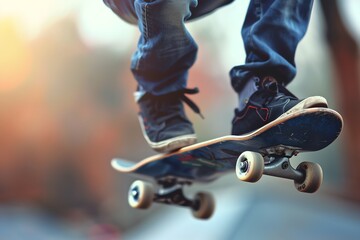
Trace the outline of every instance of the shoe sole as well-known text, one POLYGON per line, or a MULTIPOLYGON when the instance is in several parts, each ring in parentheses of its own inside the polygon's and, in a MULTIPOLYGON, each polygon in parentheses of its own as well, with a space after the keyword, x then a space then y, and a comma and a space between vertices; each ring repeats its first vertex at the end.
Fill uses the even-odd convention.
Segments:
POLYGON ((155 142, 157 143, 151 142, 146 136, 145 138, 148 143, 152 149, 158 152, 163 153, 167 153, 175 151, 179 149, 196 143, 197 141, 196 135, 192 134, 188 135, 180 136, 162 141, 160 142, 155 142))
POLYGON ((314 96, 306 98, 290 109, 286 112, 279 116, 282 117, 286 116, 300 110, 311 108, 328 108, 328 104, 326 99, 324 97, 318 96, 314 96))
POLYGON ((152 142, 147 135, 144 126, 142 118, 139 115, 139 119, 142 132, 144 137, 146 141, 152 149, 160 153, 167 153, 175 151, 183 147, 184 147, 197 143, 197 138, 195 134, 188 134, 179 136, 162 141, 158 142, 152 142))

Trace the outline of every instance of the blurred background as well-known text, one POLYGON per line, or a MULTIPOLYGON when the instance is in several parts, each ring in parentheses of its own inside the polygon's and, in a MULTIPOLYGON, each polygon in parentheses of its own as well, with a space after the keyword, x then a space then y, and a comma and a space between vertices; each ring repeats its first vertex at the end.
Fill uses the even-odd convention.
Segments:
MULTIPOLYGON (((217 203, 217 209, 210 221, 193 220, 190 210, 154 204, 150 210, 143 211, 131 209, 127 203, 127 189, 135 178, 115 172, 110 166, 110 160, 117 156, 137 161, 154 154, 142 137, 137 118, 137 107, 132 97, 136 86, 130 71, 130 58, 135 49, 139 33, 136 27, 126 24, 108 9, 101 0, 35 0, 31 1, 11 0, 0 0, 0 239, 185 239, 294 239, 360 239, 360 154, 356 151, 360 146, 360 73, 359 68, 360 18, 358 13, 360 2, 355 0, 338 1, 332 0, 316 1, 307 35, 299 46, 296 58, 299 73, 289 88, 300 98, 313 95, 324 95, 332 107, 344 116, 345 128, 339 139, 326 149, 315 153, 300 154, 292 164, 305 160, 314 160, 322 165, 324 172, 324 183, 318 192, 310 195, 297 192, 290 181, 265 176, 256 184, 240 183, 232 173, 210 184, 197 185, 185 191, 190 197, 199 189, 213 192, 217 203)), ((228 71, 235 65, 243 64, 245 57, 240 31, 249 1, 237 1, 211 15, 186 25, 200 46, 198 59, 190 74, 189 87, 200 87, 201 93, 191 98, 201 107, 205 121, 188 110, 188 115, 193 121, 200 141, 229 134, 230 124, 237 99, 230 86, 228 71)))

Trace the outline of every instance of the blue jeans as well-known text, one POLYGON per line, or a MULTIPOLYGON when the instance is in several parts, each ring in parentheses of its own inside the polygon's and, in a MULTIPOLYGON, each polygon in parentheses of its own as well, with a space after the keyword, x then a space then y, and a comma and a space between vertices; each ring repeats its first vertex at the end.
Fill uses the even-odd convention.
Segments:
MULTIPOLYGON (((233 2, 233 0, 104 0, 105 4, 123 19, 128 22, 138 24, 141 34, 137 49, 132 58, 131 69, 139 85, 140 89, 155 95, 160 95, 185 88, 187 83, 188 71, 195 61, 198 47, 194 40, 186 29, 184 22, 203 16, 224 5, 233 2)), ((270 75, 278 79, 282 84, 286 85, 295 77, 296 69, 294 60, 296 48, 299 42, 303 37, 307 29, 314 0, 251 0, 242 30, 242 36, 246 52, 245 64, 233 68, 230 72, 232 86, 236 92, 240 92, 248 79, 254 76, 270 75)))

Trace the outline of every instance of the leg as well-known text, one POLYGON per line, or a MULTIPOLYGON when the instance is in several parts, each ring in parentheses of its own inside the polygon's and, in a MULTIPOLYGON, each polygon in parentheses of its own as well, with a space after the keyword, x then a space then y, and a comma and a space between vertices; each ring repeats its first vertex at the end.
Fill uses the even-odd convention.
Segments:
POLYGON ((104 0, 105 4, 113 10, 116 14, 129 23, 138 24, 141 34, 138 44, 138 49, 134 54, 132 60, 131 69, 135 78, 138 82, 141 90, 156 95, 161 95, 179 90, 185 88, 188 74, 188 70, 193 64, 196 58, 197 48, 196 44, 185 27, 184 22, 187 20, 198 18, 224 5, 231 3, 234 0, 132 0, 104 0))
POLYGON ((134 76, 138 83, 138 91, 134 94, 140 109, 139 118, 142 131, 146 140, 153 149, 160 152, 168 152, 196 142, 196 137, 191 123, 187 118, 184 111, 182 101, 189 103, 196 110, 196 106, 186 97, 184 93, 195 93, 186 89, 188 70, 193 64, 196 58, 197 46, 185 27, 184 22, 191 17, 191 8, 197 7, 197 0, 104 0, 106 4, 119 16, 128 22, 137 24, 141 33, 137 49, 132 58, 131 67, 134 76))
POLYGON ((184 25, 184 21, 191 16, 190 7, 196 7, 197 1, 193 0, 135 0, 134 4, 140 30, 141 34, 137 50, 134 54, 132 60, 131 69, 142 90, 153 95, 161 95, 186 88, 188 70, 193 64, 196 58, 197 50, 197 46, 184 25))
POLYGON ((198 47, 186 29, 184 23, 187 20, 202 16, 212 11, 217 8, 233 1, 234 0, 214 0, 206 2, 202 0, 135 0, 135 7, 136 13, 139 20, 139 27, 142 33, 138 44, 138 48, 133 56, 131 65, 132 71, 142 90, 155 95, 162 95, 168 93, 177 91, 185 88, 187 83, 188 71, 195 61, 198 47))
POLYGON ((295 51, 299 42, 303 37, 307 29, 313 4, 313 0, 273 0, 269 1, 259 0, 251 0, 242 31, 242 35, 247 56, 245 64, 240 66, 234 67, 231 71, 232 86, 238 93, 250 77, 255 76, 265 76, 270 75, 287 85, 294 77, 296 73, 295 62, 294 64, 295 51))
POLYGON ((239 107, 235 111, 235 115, 233 122, 232 134, 239 135, 253 131, 280 117, 302 109, 313 107, 327 107, 327 103, 325 99, 321 97, 311 97, 301 100, 298 99, 285 88, 285 85, 289 83, 294 77, 296 73, 296 69, 294 60, 295 56, 295 51, 299 42, 303 37, 307 29, 313 2, 312 0, 252 0, 249 7, 242 31, 242 36, 244 41, 247 57, 244 65, 234 67, 230 73, 232 85, 234 89, 239 95, 239 107))
POLYGON ((186 102, 196 112, 200 113, 196 105, 185 96, 186 93, 196 93, 193 91, 185 88, 187 83, 188 71, 195 61, 198 47, 184 26, 184 21, 194 18, 199 17, 221 6, 234 1, 232 0, 185 0, 104 0, 109 7, 122 18, 131 23, 137 22, 141 33, 137 49, 132 58, 131 67, 134 76, 138 83, 138 90, 135 95, 140 108, 139 118, 141 127, 146 140, 153 149, 160 152, 169 152, 196 142, 196 137, 191 123, 187 118, 184 111, 182 101, 186 102))
POLYGON ((197 0, 104 0, 105 4, 111 8, 116 14, 126 21, 134 24, 138 24, 141 35, 138 43, 138 47, 132 58, 131 69, 136 80, 142 92, 147 92, 156 95, 161 95, 179 90, 185 88, 188 73, 188 69, 192 66, 195 60, 197 51, 197 46, 185 27, 184 21, 191 16, 190 8, 197 5, 197 0))

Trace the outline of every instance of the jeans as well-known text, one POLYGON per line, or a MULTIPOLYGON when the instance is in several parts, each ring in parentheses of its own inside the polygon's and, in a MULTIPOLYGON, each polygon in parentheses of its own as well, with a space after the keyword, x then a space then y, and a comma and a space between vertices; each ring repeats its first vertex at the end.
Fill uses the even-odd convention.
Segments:
MULTIPOLYGON (((205 15, 220 7, 233 2, 233 0, 104 0, 105 4, 111 8, 116 14, 129 23, 138 24, 141 34, 136 52, 132 55, 131 69, 140 89, 155 95, 160 95, 186 88, 189 68, 195 63, 198 46, 185 27, 185 22, 205 15)), ((307 29, 314 0, 252 0, 249 5, 246 17, 241 31, 246 53, 246 59, 243 65, 233 67, 230 72, 231 84, 236 92, 240 92, 249 78, 256 76, 263 76, 270 75, 278 79, 282 84, 286 85, 295 77, 296 69, 294 59, 297 46, 299 42, 303 37, 307 29)))

